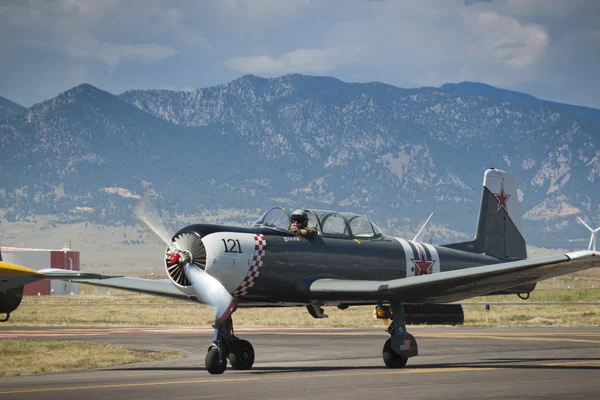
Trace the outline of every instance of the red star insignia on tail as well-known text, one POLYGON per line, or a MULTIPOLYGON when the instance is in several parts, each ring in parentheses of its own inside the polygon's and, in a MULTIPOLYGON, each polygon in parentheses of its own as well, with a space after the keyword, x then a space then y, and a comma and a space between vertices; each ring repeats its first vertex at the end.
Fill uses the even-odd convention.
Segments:
POLYGON ((424 252, 420 251, 419 250, 420 258, 414 259, 410 259, 418 270, 418 272, 416 275, 420 276, 421 275, 427 275, 432 273, 431 269, 434 264, 435 264, 435 260, 426 260, 424 252))
POLYGON ((507 206, 507 202, 511 195, 505 194, 504 190, 503 183, 501 183, 501 188, 500 193, 493 193, 494 195, 498 201, 497 211, 499 211, 502 207, 507 213, 508 211, 507 206))

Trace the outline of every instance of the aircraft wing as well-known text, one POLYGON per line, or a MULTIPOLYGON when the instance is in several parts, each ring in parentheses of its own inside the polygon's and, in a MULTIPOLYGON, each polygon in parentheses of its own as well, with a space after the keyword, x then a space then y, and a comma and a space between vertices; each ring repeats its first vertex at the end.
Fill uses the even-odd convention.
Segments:
POLYGON ((0 289, 8 289, 21 286, 30 283, 44 279, 71 280, 76 278, 89 279, 106 279, 113 278, 114 276, 95 273, 90 273, 79 271, 56 269, 49 269, 35 270, 25 267, 0 261, 0 289))
POLYGON ((189 300, 189 296, 176 288, 170 280, 161 280, 126 277, 112 277, 114 278, 100 279, 71 279, 71 282, 112 288, 140 293, 180 299, 189 300))
POLYGON ((61 280, 84 284, 107 287, 142 293, 189 300, 189 297, 175 288, 171 282, 167 280, 154 280, 93 273, 52 268, 48 269, 36 270, 21 266, 0 261, 0 290, 10 289, 41 280, 46 279, 61 280))
POLYGON ((309 285, 310 299, 327 300, 339 299, 346 301, 384 300, 411 303, 438 303, 453 302, 487 294, 524 284, 535 282, 591 268, 600 266, 600 255, 592 251, 579 251, 558 255, 496 264, 426 275, 386 281, 331 279, 317 279, 309 285))

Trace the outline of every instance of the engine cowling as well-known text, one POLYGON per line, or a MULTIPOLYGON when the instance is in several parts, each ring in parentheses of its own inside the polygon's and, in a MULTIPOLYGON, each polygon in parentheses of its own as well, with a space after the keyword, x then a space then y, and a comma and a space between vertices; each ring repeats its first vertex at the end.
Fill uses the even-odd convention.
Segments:
POLYGON ((460 325, 464 324, 464 313, 461 304, 404 304, 405 323, 409 325, 420 325, 424 324, 431 325, 460 325))
POLYGON ((8 289, 0 291, 0 315, 6 314, 6 317, 0 319, 0 322, 4 322, 8 320, 11 312, 17 309, 20 304, 22 300, 23 294, 23 286, 20 287, 8 289))

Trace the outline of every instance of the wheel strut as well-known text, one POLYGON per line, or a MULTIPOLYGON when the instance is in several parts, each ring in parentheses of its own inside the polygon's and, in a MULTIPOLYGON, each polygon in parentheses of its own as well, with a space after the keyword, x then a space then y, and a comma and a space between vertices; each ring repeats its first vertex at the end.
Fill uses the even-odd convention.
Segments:
POLYGON ((387 330, 391 337, 386 342, 383 349, 383 360, 387 367, 392 368, 401 368, 406 365, 408 358, 418 355, 418 348, 417 343, 414 337, 406 331, 406 327, 404 315, 404 310, 401 304, 391 304, 392 321, 387 330))
POLYGON ((214 329, 213 342, 209 347, 205 360, 205 365, 208 372, 212 374, 221 374, 225 371, 228 359, 233 369, 240 370, 249 370, 253 365, 255 357, 254 349, 248 341, 239 339, 234 335, 232 319, 230 315, 224 322, 215 321, 214 329))

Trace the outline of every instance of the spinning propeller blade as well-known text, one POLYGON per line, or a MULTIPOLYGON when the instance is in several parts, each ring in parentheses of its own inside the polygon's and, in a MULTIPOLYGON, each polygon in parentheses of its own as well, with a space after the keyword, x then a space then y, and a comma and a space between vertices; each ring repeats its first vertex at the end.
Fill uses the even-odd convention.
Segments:
POLYGON ((132 206, 132 213, 156 234, 167 246, 171 246, 171 237, 165 227, 164 223, 151 203, 144 197, 143 197, 132 206))
POLYGON ((185 268, 185 275, 192 284, 192 288, 197 297, 200 302, 216 308, 216 319, 220 322, 224 322, 231 314, 235 308, 235 301, 231 295, 227 290, 220 282, 210 275, 202 270, 191 264, 187 264, 185 268))

